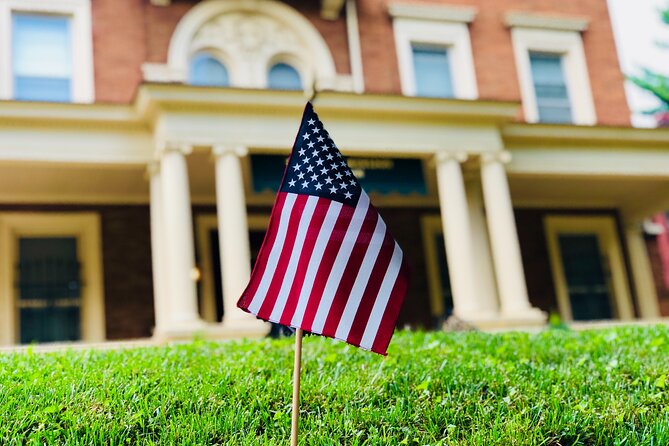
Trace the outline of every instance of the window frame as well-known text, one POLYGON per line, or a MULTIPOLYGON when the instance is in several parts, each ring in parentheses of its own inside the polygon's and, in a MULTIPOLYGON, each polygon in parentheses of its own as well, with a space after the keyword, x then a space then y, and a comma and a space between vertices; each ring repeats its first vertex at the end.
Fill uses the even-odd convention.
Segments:
POLYGON ((582 39, 581 32, 587 28, 587 24, 581 20, 560 19, 559 21, 553 21, 541 16, 523 15, 516 14, 507 16, 507 25, 511 27, 511 33, 525 119, 529 123, 540 123, 536 95, 532 75, 530 61, 530 53, 556 54, 562 57, 563 74, 571 107, 572 119, 572 124, 581 125, 595 125, 597 121, 587 65, 582 39))
POLYGON ((445 47, 448 53, 453 91, 455 99, 478 99, 478 90, 468 25, 474 18, 476 12, 468 8, 441 6, 405 5, 390 5, 389 11, 393 19, 393 25, 402 92, 405 96, 416 96, 416 90, 413 57, 413 45, 420 45, 445 47))
POLYGON ((0 99, 15 100, 13 81, 14 73, 12 63, 12 14, 17 13, 39 15, 53 15, 66 16, 70 18, 72 53, 71 103, 93 103, 95 95, 94 86, 91 9, 91 0, 51 0, 47 2, 36 0, 0 0, 0 99))

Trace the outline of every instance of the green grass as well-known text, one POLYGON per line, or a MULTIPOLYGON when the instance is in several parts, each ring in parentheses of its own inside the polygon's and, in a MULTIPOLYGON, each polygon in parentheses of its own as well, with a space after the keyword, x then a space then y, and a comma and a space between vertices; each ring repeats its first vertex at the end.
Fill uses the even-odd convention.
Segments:
MULTIPOLYGON (((310 445, 591 445, 669 445, 669 327, 623 328, 582 332, 550 330, 536 334, 511 333, 496 335, 477 333, 397 333, 385 358, 327 339, 311 337, 304 340, 301 415, 301 444, 310 445)), ((76 351, 40 354, 31 352, 0 355, 0 445, 39 444, 207 444, 254 445, 289 444, 293 340, 219 343, 199 342, 176 346, 107 351, 76 351)))

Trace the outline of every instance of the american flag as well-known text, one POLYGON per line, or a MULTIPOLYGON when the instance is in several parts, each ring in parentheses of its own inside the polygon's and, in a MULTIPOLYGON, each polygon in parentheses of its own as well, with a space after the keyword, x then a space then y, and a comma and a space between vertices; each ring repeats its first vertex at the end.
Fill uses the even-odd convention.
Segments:
POLYGON ((237 304, 241 309, 266 320, 334 338, 385 355, 408 284, 407 268, 403 253, 321 122, 308 102, 270 219, 268 229, 247 287, 237 304))

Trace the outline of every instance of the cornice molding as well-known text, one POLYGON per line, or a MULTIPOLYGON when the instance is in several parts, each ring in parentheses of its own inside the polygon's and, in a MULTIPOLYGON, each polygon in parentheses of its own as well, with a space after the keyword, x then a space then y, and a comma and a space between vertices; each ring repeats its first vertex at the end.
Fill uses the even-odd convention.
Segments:
POLYGON ((584 17, 572 16, 562 16, 548 15, 524 12, 516 11, 506 13, 504 23, 508 27, 534 28, 539 29, 565 31, 578 32, 583 32, 587 30, 589 23, 589 19, 584 17))
POLYGON ((477 8, 462 6, 430 5, 420 4, 391 3, 388 7, 388 12, 393 18, 416 19, 420 20, 443 21, 465 23, 472 23, 477 13, 477 8))

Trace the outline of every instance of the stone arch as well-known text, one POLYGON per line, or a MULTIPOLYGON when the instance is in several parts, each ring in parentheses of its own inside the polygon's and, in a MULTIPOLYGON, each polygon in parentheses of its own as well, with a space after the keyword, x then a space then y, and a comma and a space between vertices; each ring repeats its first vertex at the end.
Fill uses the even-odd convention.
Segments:
POLYGON ((166 67, 172 81, 186 81, 190 57, 197 51, 214 48, 226 55, 225 59, 230 65, 231 85, 260 88, 265 87, 267 77, 264 71, 270 62, 279 55, 292 61, 302 76, 305 88, 309 88, 314 81, 319 85, 330 85, 335 83, 337 75, 331 53, 322 36, 306 18, 293 8, 274 0, 209 0, 197 4, 178 23, 170 42, 166 67))

